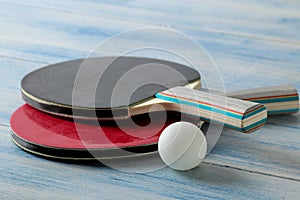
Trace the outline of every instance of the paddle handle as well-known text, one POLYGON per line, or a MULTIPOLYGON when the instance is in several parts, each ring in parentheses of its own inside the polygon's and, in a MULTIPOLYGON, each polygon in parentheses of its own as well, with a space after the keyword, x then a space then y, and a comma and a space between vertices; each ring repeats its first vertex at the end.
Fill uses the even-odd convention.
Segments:
POLYGON ((295 113, 299 111, 299 96, 296 88, 292 85, 280 85, 276 86, 272 86, 251 89, 232 92, 228 92, 227 95, 229 97, 236 98, 248 101, 264 104, 268 111, 268 115, 288 114, 295 113))
POLYGON ((250 132, 258 128, 265 123, 267 116, 267 112, 265 106, 261 104, 256 103, 232 98, 214 94, 210 94, 206 92, 195 90, 188 88, 179 86, 156 94, 157 98, 170 102, 168 110, 173 110, 190 115, 198 117, 202 120, 211 122, 212 121, 219 123, 224 123, 224 125, 230 128, 238 130, 244 132, 250 132))

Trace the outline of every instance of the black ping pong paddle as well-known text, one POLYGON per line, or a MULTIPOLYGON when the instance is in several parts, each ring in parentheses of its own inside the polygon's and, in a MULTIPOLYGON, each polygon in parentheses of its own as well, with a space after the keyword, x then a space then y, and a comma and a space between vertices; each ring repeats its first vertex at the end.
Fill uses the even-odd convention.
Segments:
POLYGON ((244 132, 250 132, 255 130, 265 123, 267 115, 266 108, 261 104, 230 98, 226 98, 226 104, 224 104, 224 97, 195 90, 200 84, 200 76, 197 71, 187 66, 173 62, 154 59, 133 57, 104 57, 100 58, 90 58, 77 60, 51 65, 32 72, 24 77, 21 84, 22 94, 25 101, 30 105, 40 110, 57 115, 78 118, 107 120, 126 119, 136 115, 148 113, 150 108, 155 108, 151 111, 168 110, 180 112, 198 117, 203 120, 223 123, 228 127, 244 132), (152 105, 161 105, 156 107, 152 105))

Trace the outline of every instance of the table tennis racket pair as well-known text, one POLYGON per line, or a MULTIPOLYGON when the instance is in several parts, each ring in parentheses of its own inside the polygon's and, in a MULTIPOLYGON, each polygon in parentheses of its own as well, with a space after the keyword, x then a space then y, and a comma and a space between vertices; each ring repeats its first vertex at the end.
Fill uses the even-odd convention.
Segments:
POLYGON ((167 61, 153 59, 132 57, 102 57, 77 60, 51 65, 32 72, 24 77, 21 83, 21 89, 23 98, 27 104, 19 108, 11 117, 12 138, 16 145, 29 152, 46 157, 77 160, 116 158, 149 154, 157 151, 157 143, 159 135, 166 126, 182 119, 175 115, 168 116, 165 122, 155 120, 149 123, 148 118, 142 113, 148 113, 150 108, 157 113, 162 110, 184 113, 185 116, 192 116, 191 119, 198 119, 223 123, 228 127, 243 132, 251 132, 262 126, 265 122, 267 117, 267 107, 269 115, 276 114, 293 113, 299 111, 299 100, 297 92, 294 87, 290 85, 261 88, 244 91, 229 93, 225 105, 221 95, 196 90, 200 85, 200 76, 197 71, 187 66, 167 61), (80 123, 74 123, 72 118, 81 119, 80 123), (131 127, 133 119, 139 126, 131 127))

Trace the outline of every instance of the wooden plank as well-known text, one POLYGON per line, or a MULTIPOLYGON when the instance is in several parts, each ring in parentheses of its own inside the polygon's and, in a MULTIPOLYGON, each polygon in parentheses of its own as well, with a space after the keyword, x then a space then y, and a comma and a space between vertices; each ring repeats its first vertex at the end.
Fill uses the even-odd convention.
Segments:
MULTIPOLYGON (((223 38, 223 42, 208 40, 204 40, 204 44, 206 48, 219 68, 226 86, 230 90, 253 87, 253 83, 249 80, 255 80, 256 86, 260 86, 276 84, 293 83, 299 87, 299 73, 297 70, 300 56, 300 52, 298 47, 280 45, 269 42, 261 42, 254 40, 250 40, 244 46, 242 41, 235 43, 236 38, 223 38), (268 83, 265 82, 265 73, 270 75, 267 77, 268 83), (242 84, 236 84, 231 87, 229 87, 231 83, 244 83, 242 84), (282 73, 291 78, 288 79, 282 76, 282 73), (258 68, 261 73, 255 73, 258 68)), ((34 45, 11 42, 0 41, 1 46, 5 47, 0 52, 4 55, 10 55, 11 58, 36 61, 43 63, 47 62, 52 63, 70 59, 74 59, 79 57, 83 57, 88 54, 88 50, 84 50, 78 51, 71 48, 73 47, 53 47, 46 44, 42 44, 34 45)), ((148 56, 156 57, 166 59, 169 55, 160 55, 160 52, 155 51, 145 54, 148 56)), ((209 70, 201 66, 201 72, 204 78, 205 77, 209 76, 209 70)), ((186 46, 178 44, 182 47, 182 51, 189 52, 192 56, 196 52, 190 49, 189 50, 186 46)), ((138 41, 130 40, 129 39, 121 43, 126 45, 138 41)), ((109 51, 102 55, 111 55, 109 51)), ((173 56, 171 60, 176 61, 176 57, 173 56)), ((82 43, 79 39, 78 44, 82 43)), ((168 45, 167 41, 164 45, 168 45)))
POLYGON ((52 10, 77 15, 98 17, 104 19, 106 18, 129 22, 139 22, 146 23, 150 26, 158 26, 171 27, 183 31, 187 29, 197 31, 205 29, 212 32, 216 32, 251 38, 260 38, 266 40, 272 40, 287 43, 299 43, 300 39, 294 24, 299 22, 300 15, 298 11, 299 3, 298 1, 254 1, 243 1, 243 3, 237 3, 233 0, 222 2, 205 0, 200 3, 194 0, 186 2, 178 1, 171 1, 157 2, 149 0, 139 1, 125 1, 121 2, 107 1, 96 2, 94 1, 84 1, 86 2, 63 0, 65 1, 52 1, 46 0, 42 1, 32 0, 24 2, 25 1, 13 0, 5 3, 12 3, 16 5, 29 6, 46 10, 52 10), (180 15, 177 13, 185 13, 180 15))
MULTIPOLYGON (((3 95, 0 104, 0 124, 8 125, 9 118, 13 110, 23 103, 19 95, 19 81, 26 73, 45 64, 83 57, 97 44, 112 35, 132 28, 150 26, 170 27, 182 31, 204 46, 212 56, 219 67, 227 90, 239 89, 276 84, 293 83, 300 89, 299 53, 299 2, 294 0, 286 1, 249 1, 239 4, 232 0, 224 2, 205 1, 201 3, 190 1, 184 4, 180 2, 126 1, 122 2, 108 1, 97 2, 93 1, 29 1, 23 2, 14 0, 5 3, 1 2, 0 23, 1 27, 0 42, 0 72, 1 76, 0 91, 3 95), (186 14, 178 15, 179 11, 186 14), (247 12, 242 11, 247 7, 247 12)), ((269 199, 298 199, 300 186, 299 187, 300 174, 299 141, 300 115, 282 116, 270 118, 266 127, 250 135, 243 135, 226 129, 217 146, 205 160, 205 165, 186 173, 177 173, 167 168, 152 173, 142 174, 127 174, 97 166, 69 165, 39 159, 20 150, 9 141, 8 129, 0 125, 0 154, 3 159, 0 166, 1 173, 0 196, 4 198, 22 198, 26 197, 34 199, 38 196, 48 198, 76 198, 94 199, 98 197, 120 199, 127 197, 147 199, 179 198, 184 199, 222 199, 226 198, 269 199)), ((136 42, 144 43, 148 35, 132 38, 125 38, 116 48, 136 42)), ((169 55, 161 55, 157 52, 146 52, 149 56, 165 58, 169 55)), ((178 44, 182 50, 193 55, 194 51, 182 44, 178 44)), ((101 52, 106 56, 114 51, 101 52)), ((204 68, 203 73, 209 74, 209 69, 204 68)), ((162 43, 168 44, 163 37, 162 43)))
MULTIPOLYGON (((1 19, 0 24, 3 29, 0 38, 4 43, 1 46, 7 49, 16 49, 14 41, 19 43, 22 49, 27 48, 31 46, 30 52, 38 51, 42 53, 51 55, 52 52, 56 57, 63 55, 71 55, 85 56, 86 52, 90 50, 105 39, 115 34, 131 29, 139 27, 147 27, 152 25, 146 22, 126 21, 123 18, 117 19, 109 17, 97 17, 85 15, 78 15, 78 13, 62 12, 41 7, 27 6, 26 9, 21 5, 2 3, 1 6, 3 10, 0 14, 1 19), (79 51, 84 50, 85 54, 73 52, 75 49, 79 51), (44 51, 44 47, 40 44, 48 46, 47 51, 44 51), (15 11, 13 16, 9 13, 12 9, 15 11), (39 15, 42 11, 43 15, 39 15)), ((260 51, 260 48, 266 48, 262 45, 254 46, 254 43, 259 44, 262 40, 258 38, 239 37, 236 35, 228 35, 218 32, 214 32, 207 30, 194 30, 191 28, 186 28, 183 32, 194 39, 207 48, 209 52, 213 51, 217 48, 223 52, 234 53, 244 51, 252 47, 255 52, 260 51), (219 42, 224 45, 219 46, 219 42)), ((282 58, 281 52, 271 50, 269 54, 260 54, 260 58, 269 60, 282 58)), ((296 29, 297 21, 295 20, 290 22, 293 29, 287 28, 288 32, 298 34, 296 29)), ((296 45, 295 51, 299 51, 298 44, 294 41, 288 45, 296 45)), ((251 51, 242 54, 247 57, 252 57, 251 51)), ((264 31, 266 26, 264 26, 254 32, 260 32, 264 31)), ((8 52, 3 51, 2 55, 8 55, 8 52)), ((68 6, 60 6, 63 8, 68 8, 68 6)), ((10 53, 16 57, 15 52, 10 53)), ((293 54, 288 55, 294 59, 293 54)), ((160 24, 159 27, 165 27, 160 24)), ((197 28, 197 25, 192 26, 197 28)), ((32 56, 31 59, 36 59, 32 56)))
POLYGON ((0 174, 1 181, 0 186, 0 196, 3 198, 15 199, 22 198, 31 199, 42 198, 87 199, 94 199, 98 198, 105 199, 135 199, 139 198, 144 199, 222 199, 226 198, 261 199, 297 199, 300 187, 300 182, 253 173, 246 172, 239 170, 208 164, 204 164, 193 170, 186 172, 178 172, 174 171, 169 168, 164 168, 157 171, 146 173, 126 173, 115 170, 96 164, 79 165, 62 163, 50 161, 33 156, 22 151, 12 144, 9 137, 9 128, 0 126, 0 155, 2 159, 0 167, 0 171, 5 172, 0 174))

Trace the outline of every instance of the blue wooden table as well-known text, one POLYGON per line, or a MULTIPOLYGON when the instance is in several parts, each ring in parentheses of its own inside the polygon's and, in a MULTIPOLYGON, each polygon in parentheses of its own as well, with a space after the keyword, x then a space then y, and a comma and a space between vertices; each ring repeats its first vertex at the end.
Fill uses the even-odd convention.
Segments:
MULTIPOLYGON (((38 0, 0 0, 0 92, 1 96, 0 109, 0 199, 7 199, 300 199, 300 114, 270 118, 264 127, 249 135, 225 129, 220 140, 201 166, 187 172, 179 172, 166 168, 147 173, 127 173, 97 165, 85 165, 61 163, 39 158, 22 151, 11 142, 9 122, 10 116, 15 109, 23 104, 20 94, 20 80, 26 73, 50 63, 85 57, 98 44, 111 36, 127 30, 144 27, 166 27, 181 32, 202 45, 209 53, 219 68, 226 90, 241 89, 279 84, 292 83, 300 90, 300 2, 296 0, 267 0, 255 1, 247 0, 242 2, 237 0, 217 1, 202 0, 174 1, 130 0, 126 1, 106 0, 100 1, 38 0)), ((137 38, 127 38, 129 43, 142 42, 146 37, 142 35, 137 38)), ((113 52, 105 51, 108 55, 113 52)), ((178 44, 186 48, 185 44, 178 44)))

